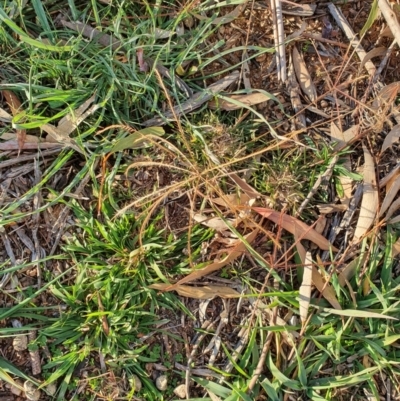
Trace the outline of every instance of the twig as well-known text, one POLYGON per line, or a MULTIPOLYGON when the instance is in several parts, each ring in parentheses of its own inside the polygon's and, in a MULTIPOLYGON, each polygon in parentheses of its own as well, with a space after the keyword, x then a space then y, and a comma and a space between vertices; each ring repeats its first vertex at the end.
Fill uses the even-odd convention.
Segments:
POLYGON ((174 107, 173 110, 169 111, 164 114, 164 118, 159 117, 155 117, 142 123, 145 127, 156 125, 161 125, 166 124, 168 120, 172 119, 176 116, 190 112, 196 109, 208 101, 216 94, 225 89, 233 83, 238 79, 240 75, 238 71, 234 71, 229 75, 216 82, 203 90, 196 93, 190 98, 185 102, 174 107))
POLYGON ((295 218, 299 216, 320 187, 323 181, 323 180, 328 181, 330 178, 333 172, 333 170, 340 156, 336 155, 332 160, 327 168, 324 173, 321 173, 304 201, 302 203, 297 211, 295 215, 295 218))
MULTIPOLYGON (((349 40, 351 45, 355 50, 361 61, 366 57, 366 53, 361 44, 359 38, 358 40, 352 28, 344 16, 340 9, 337 8, 333 3, 328 4, 328 8, 333 17, 338 25, 342 30, 346 36, 349 40)), ((376 70, 375 66, 370 60, 365 63, 365 67, 372 78, 375 74, 376 70)))
MULTIPOLYGON (((190 399, 190 385, 191 365, 192 363, 197 350, 205 336, 209 335, 211 333, 205 332, 201 334, 197 337, 197 338, 187 362, 187 368, 185 376, 185 381, 186 399, 190 399)), ((202 329, 205 330, 210 329, 214 326, 215 322, 206 321, 202 326, 202 329)))
POLYGON ((348 45, 347 45, 343 43, 339 42, 324 38, 321 36, 316 34, 308 33, 307 34, 306 32, 301 34, 300 38, 305 38, 315 40, 320 42, 329 44, 346 49, 348 48, 348 45))
POLYGON ((400 25, 394 12, 388 3, 387 0, 378 0, 378 6, 382 13, 395 39, 399 46, 400 46, 400 25))
MULTIPOLYGON (((34 242, 34 252, 32 255, 32 261, 36 259, 37 280, 38 288, 42 287, 41 286, 42 276, 41 271, 40 264, 39 260, 46 254, 43 255, 41 254, 46 252, 41 248, 39 243, 37 233, 38 233, 40 213, 34 213, 32 217, 33 225, 32 233, 32 237, 34 242)), ((34 162, 35 186, 39 184, 41 180, 41 172, 40 172, 38 159, 35 159, 34 162)), ((33 202, 34 210, 36 211, 40 208, 41 198, 41 192, 40 190, 34 195, 33 202)))
POLYGON ((396 43, 396 38, 391 44, 387 50, 385 55, 380 64, 373 78, 373 83, 375 83, 379 78, 389 59, 391 55, 393 50, 396 43))
POLYGON ((267 337, 266 341, 265 341, 259 361, 251 379, 249 383, 247 392, 250 393, 256 384, 259 377, 263 371, 265 362, 270 346, 273 336, 274 332, 270 331, 269 330, 267 337))
POLYGON ((278 46, 279 43, 278 38, 278 34, 276 9, 275 0, 270 0, 270 5, 272 18, 273 26, 273 32, 275 48, 275 56, 277 68, 277 77, 279 81, 281 81, 281 77, 280 72, 281 70, 279 53, 278 46))
POLYGON ((276 14, 277 18, 278 36, 278 51, 280 59, 280 72, 281 82, 285 82, 287 78, 286 68, 286 64, 285 41, 285 37, 283 21, 282 7, 281 0, 275 0, 276 14))

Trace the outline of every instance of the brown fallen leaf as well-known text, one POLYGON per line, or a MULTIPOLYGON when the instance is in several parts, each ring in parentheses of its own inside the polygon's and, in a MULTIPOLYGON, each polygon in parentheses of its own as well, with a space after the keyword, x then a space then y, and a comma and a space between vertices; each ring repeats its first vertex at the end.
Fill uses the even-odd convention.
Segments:
POLYGON ((216 297, 220 297, 226 299, 233 298, 237 298, 241 296, 241 294, 235 290, 227 286, 208 285, 204 286, 195 287, 186 285, 175 285, 172 289, 172 285, 167 283, 160 283, 158 284, 154 284, 149 286, 149 288, 158 290, 163 291, 175 291, 181 296, 196 299, 212 299, 216 297))
POLYGON ((239 109, 245 106, 249 106, 255 105, 270 100, 270 97, 263 93, 256 92, 256 93, 247 94, 239 95, 233 95, 227 96, 223 99, 219 99, 213 100, 208 103, 209 108, 213 110, 219 109, 228 111, 235 110, 239 109), (229 101, 230 98, 236 102, 234 103, 229 101), (237 102, 242 103, 244 106, 236 103, 237 102))
POLYGON ((219 232, 223 232, 230 231, 230 226, 226 223, 228 222, 233 226, 237 226, 237 221, 236 223, 231 219, 227 219, 225 220, 219 217, 209 217, 199 213, 197 213, 193 215, 193 220, 205 226, 213 229, 219 232))
POLYGON ((392 249, 392 257, 395 257, 400 254, 400 239, 399 239, 393 244, 392 249))
MULTIPOLYGON (((388 190, 384 199, 381 206, 379 213, 379 217, 382 217, 383 215, 389 208, 392 205, 393 201, 397 194, 400 189, 400 175, 398 176, 397 176, 388 190)), ((386 217, 389 218, 390 216, 386 217)))
POLYGON ((298 235, 299 237, 303 239, 312 241, 322 249, 327 250, 331 249, 337 251, 328 240, 309 226, 301 221, 293 217, 283 213, 281 213, 269 208, 253 207, 252 209, 266 218, 272 221, 276 224, 281 224, 284 229, 294 235, 298 235))
POLYGON ((224 207, 230 209, 233 207, 241 205, 249 205, 249 202, 251 199, 248 195, 244 193, 239 193, 241 194, 233 194, 225 195, 222 197, 210 199, 210 202, 224 207))
POLYGON ((257 198, 263 196, 251 186, 244 180, 241 178, 235 173, 230 173, 229 176, 238 186, 250 199, 249 202, 253 201, 257 198))
MULTIPOLYGON (((334 290, 327 280, 326 280, 318 270, 316 266, 313 266, 312 280, 315 286, 325 299, 336 309, 343 309, 338 301, 334 290)), ((317 254, 317 260, 319 265, 322 266, 322 261, 317 254)))
POLYGON ((372 104, 372 108, 377 109, 380 107, 392 105, 396 97, 400 90, 400 81, 396 82, 394 82, 389 84, 382 88, 378 94, 377 95, 372 104))
MULTIPOLYGON (((180 285, 187 283, 191 281, 196 280, 222 268, 234 260, 245 252, 247 248, 244 242, 239 239, 234 247, 226 249, 227 256, 221 260, 213 262, 207 266, 201 269, 196 270, 191 273, 187 276, 180 280, 175 284, 171 285, 170 290, 174 290, 180 285)), ((253 242, 256 237, 258 233, 258 230, 254 230, 254 231, 244 236, 245 241, 249 244, 253 242)))
POLYGON ((312 102, 316 101, 318 96, 317 91, 314 84, 310 74, 305 63, 296 46, 293 46, 292 58, 295 72, 297 77, 297 79, 303 92, 312 102))
POLYGON ((384 177, 379 181, 379 187, 382 188, 386 186, 387 187, 386 190, 388 190, 392 184, 393 182, 400 173, 400 163, 399 163, 384 177))
POLYGON ((338 276, 338 280, 339 284, 343 287, 346 285, 346 281, 350 281, 352 277, 356 274, 357 269, 363 264, 366 258, 366 256, 364 252, 363 254, 357 257, 347 264, 342 270, 338 276))
MULTIPOLYGON (((12 115, 15 116, 19 114, 23 111, 22 109, 22 105, 19 99, 14 92, 7 90, 2 90, 2 93, 7 103, 10 108, 12 115)), ((19 149, 22 149, 24 143, 26 139, 26 130, 24 129, 18 129, 16 130, 17 140, 19 145, 19 149)))
POLYGON ((311 253, 308 251, 306 254, 304 267, 303 272, 303 276, 302 283, 299 289, 299 295, 300 301, 299 299, 300 318, 303 325, 307 320, 308 314, 308 310, 310 303, 311 299, 312 277, 312 260, 311 253))
POLYGON ((382 143, 381 153, 385 152, 385 151, 396 143, 398 143, 400 138, 400 125, 397 125, 393 127, 393 128, 387 135, 384 140, 383 145, 382 143))
POLYGON ((359 67, 359 71, 363 70, 362 69, 368 61, 375 57, 381 56, 385 56, 387 52, 388 49, 385 47, 374 47, 372 50, 367 53, 361 62, 359 67))
POLYGON ((400 196, 397 200, 392 203, 388 210, 386 214, 385 219, 387 221, 391 224, 395 224, 393 223, 398 220, 395 218, 397 220, 391 219, 391 218, 395 212, 397 212, 400 208, 400 196))
POLYGON ((362 238, 365 233, 366 233, 373 223, 377 213, 379 202, 379 196, 377 186, 374 160, 367 148, 363 144, 364 160, 364 167, 363 176, 364 180, 363 189, 363 196, 361 204, 359 217, 357 223, 354 235, 354 240, 357 241, 362 238))

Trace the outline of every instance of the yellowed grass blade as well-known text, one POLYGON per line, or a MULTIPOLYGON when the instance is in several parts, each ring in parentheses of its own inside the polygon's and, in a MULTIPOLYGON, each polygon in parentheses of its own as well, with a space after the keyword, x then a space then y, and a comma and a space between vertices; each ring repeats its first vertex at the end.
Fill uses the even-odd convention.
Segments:
MULTIPOLYGON (((173 289, 175 291, 181 296, 196 299, 212 299, 216 297, 220 297, 226 299, 233 298, 237 298, 241 296, 241 294, 235 290, 229 287, 225 286, 210 285, 198 287, 196 287, 185 285, 175 285, 173 289)), ((148 286, 150 288, 162 291, 171 291, 171 284, 165 283, 160 283, 148 286)))
POLYGON ((310 303, 311 298, 312 276, 312 260, 311 253, 307 251, 305 259, 305 263, 303 273, 303 278, 302 283, 299 290, 299 295, 300 299, 299 303, 300 309, 300 317, 303 324, 306 322, 308 315, 308 310, 310 303))
POLYGON ((364 160, 364 169, 363 174, 364 178, 363 191, 363 196, 360 211, 359 219, 358 219, 354 235, 354 240, 358 240, 366 233, 373 223, 377 213, 379 201, 378 194, 375 171, 375 166, 373 158, 367 148, 363 144, 364 160))

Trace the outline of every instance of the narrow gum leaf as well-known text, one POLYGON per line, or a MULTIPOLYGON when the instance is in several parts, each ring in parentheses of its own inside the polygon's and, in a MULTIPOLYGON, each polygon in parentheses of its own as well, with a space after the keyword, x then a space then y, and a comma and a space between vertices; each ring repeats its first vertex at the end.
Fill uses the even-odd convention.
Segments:
POLYGON ((272 209, 258 207, 254 207, 253 210, 268 219, 272 221, 276 224, 281 224, 284 229, 294 235, 296 234, 303 239, 309 240, 313 242, 317 245, 323 250, 327 250, 331 249, 335 251, 337 250, 328 240, 309 226, 301 221, 293 217, 283 213, 278 212, 272 209))
POLYGON ((363 144, 364 158, 364 168, 363 175, 364 179, 363 190, 363 195, 360 212, 355 231, 354 236, 355 241, 359 240, 368 230, 372 225, 375 219, 378 207, 379 201, 375 171, 375 166, 373 158, 367 148, 363 144))
POLYGON ((299 301, 300 311, 300 317, 303 324, 306 322, 308 315, 308 311, 310 303, 311 298, 312 276, 312 262, 311 253, 307 251, 305 259, 305 263, 303 273, 303 279, 299 291, 300 303, 299 301))
POLYGON ((296 47, 294 46, 292 55, 293 59, 293 63, 296 75, 301 88, 304 94, 314 103, 317 99, 317 93, 316 89, 306 65, 302 57, 296 47))
POLYGON ((393 127, 393 128, 387 135, 384 140, 383 145, 382 143, 381 153, 385 152, 385 151, 396 143, 398 143, 400 138, 400 125, 397 125, 393 127))
MULTIPOLYGON (((237 242, 236 246, 231 249, 227 249, 228 255, 223 259, 219 261, 214 262, 202 269, 196 270, 177 282, 175 285, 170 286, 169 290, 174 290, 178 286, 200 278, 205 276, 213 272, 221 269, 229 263, 234 260, 245 252, 247 248, 244 242, 240 238, 237 242)), ((254 230, 254 231, 244 237, 247 243, 251 244, 254 240, 258 234, 258 230, 254 230)))
MULTIPOLYGON (((383 215, 389 208, 392 204, 397 194, 400 189, 400 175, 395 179, 387 192, 385 197, 382 203, 381 208, 379 213, 379 217, 382 217, 383 215)), ((390 217, 389 215, 388 218, 390 217)))
POLYGON ((331 287, 329 283, 325 282, 321 274, 315 266, 313 266, 312 271, 312 280, 315 286, 318 290, 329 303, 336 309, 340 310, 342 309, 338 301, 334 291, 332 287, 331 287))
MULTIPOLYGON (((235 290, 227 286, 223 286, 211 285, 195 287, 187 285, 177 285, 172 289, 175 291, 181 296, 196 299, 212 299, 216 297, 220 297, 225 299, 238 298, 242 295, 235 290)), ((171 284, 165 283, 161 283, 159 284, 155 284, 148 286, 150 288, 162 291, 170 291, 171 288, 171 284)))

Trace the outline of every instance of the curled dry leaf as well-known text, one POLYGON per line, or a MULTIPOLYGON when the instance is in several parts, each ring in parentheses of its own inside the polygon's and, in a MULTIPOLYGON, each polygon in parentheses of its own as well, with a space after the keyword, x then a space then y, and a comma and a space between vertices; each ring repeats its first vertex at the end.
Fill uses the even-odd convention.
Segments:
POLYGON ((28 400, 33 401, 37 401, 39 400, 41 396, 41 392, 34 383, 33 383, 29 381, 25 381, 24 386, 25 395, 28 400))
POLYGON ((397 125, 393 127, 393 128, 387 135, 384 140, 383 145, 382 143, 381 153, 385 152, 388 148, 399 142, 400 136, 400 125, 397 125))
POLYGON ((245 106, 250 106, 258 104, 270 100, 270 97, 263 93, 256 92, 256 93, 247 94, 239 95, 233 95, 227 96, 223 99, 219 99, 213 100, 208 103, 209 108, 214 110, 218 109, 227 111, 236 110, 241 108, 245 106), (234 99, 235 103, 229 101, 229 99, 234 99), (238 103, 243 103, 243 106, 240 104, 238 103))
POLYGON ((157 284, 149 285, 149 289, 150 288, 162 291, 171 291, 171 289, 177 292, 181 296, 196 299, 212 299, 216 297, 220 297, 225 299, 234 298, 238 298, 241 294, 235 290, 229 287, 225 286, 210 285, 198 287, 195 287, 187 285, 174 285, 172 289, 172 284, 162 283, 157 284))
POLYGON ((365 55, 365 56, 361 62, 359 67, 359 71, 362 70, 362 69, 368 61, 375 57, 382 56, 386 55, 386 53, 388 49, 385 47, 375 47, 365 55))
MULTIPOLYGON (((226 249, 227 256, 221 260, 213 262, 207 266, 201 269, 195 270, 187 276, 180 280, 175 284, 171 285, 168 290, 175 290, 176 287, 194 280, 196 280, 222 268, 234 260, 245 252, 247 248, 245 243, 240 239, 238 239, 234 247, 226 249)), ((254 231, 244 236, 245 241, 249 244, 253 242, 256 237, 258 233, 258 230, 254 230, 254 231)))
POLYGON ((244 193, 240 193, 239 195, 237 194, 233 194, 225 195, 222 197, 211 199, 210 202, 224 207, 228 209, 234 208, 241 205, 246 206, 244 205, 248 206, 251 199, 248 195, 244 193))
POLYGON ((364 180, 363 189, 363 196, 361 204, 360 212, 354 235, 354 240, 357 241, 366 233, 373 223, 378 209, 379 197, 376 180, 375 167, 373 158, 367 148, 363 144, 364 160, 364 165, 363 176, 364 180))
POLYGON ((322 249, 327 250, 331 249, 337 251, 327 239, 317 232, 311 227, 299 220, 293 217, 283 213, 281 213, 269 208, 254 207, 253 210, 260 214, 264 217, 272 221, 276 224, 281 224, 284 229, 294 235, 296 234, 299 238, 312 241, 322 249))
POLYGON ((305 63, 296 46, 294 46, 292 56, 293 63, 297 79, 304 94, 314 103, 317 99, 317 93, 316 89, 309 72, 305 63))
POLYGON ((205 226, 213 229, 219 232, 223 232, 230 231, 230 226, 226 223, 229 222, 232 226, 236 226, 235 222, 231 219, 225 219, 225 220, 219 217, 210 217, 203 215, 199 213, 197 213, 193 215, 193 220, 205 226))
POLYGON ((400 196, 397 200, 392 203, 388 210, 386 214, 386 220, 388 220, 390 224, 394 224, 394 220, 392 219, 391 218, 395 212, 397 212, 400 208, 400 196))
POLYGON ((396 82, 394 82, 385 86, 377 95, 372 104, 372 107, 375 109, 385 106, 392 105, 396 97, 400 90, 400 81, 396 82))
POLYGON ((312 276, 312 259, 311 254, 308 250, 305 257, 305 262, 303 272, 303 276, 302 283, 299 290, 299 294, 300 302, 299 300, 300 312, 300 317, 303 324, 306 322, 308 314, 308 310, 310 303, 311 298, 312 276))
MULTIPOLYGON (((391 206, 394 199, 400 189, 400 175, 395 179, 387 192, 385 197, 382 203, 381 208, 379 213, 379 217, 382 217, 383 215, 386 211, 391 206)), ((391 216, 387 216, 388 219, 391 216)))
POLYGON ((393 182, 400 173, 400 163, 399 163, 384 177, 379 181, 379 187, 382 188, 385 186, 387 187, 386 190, 388 190, 392 184, 393 182))

